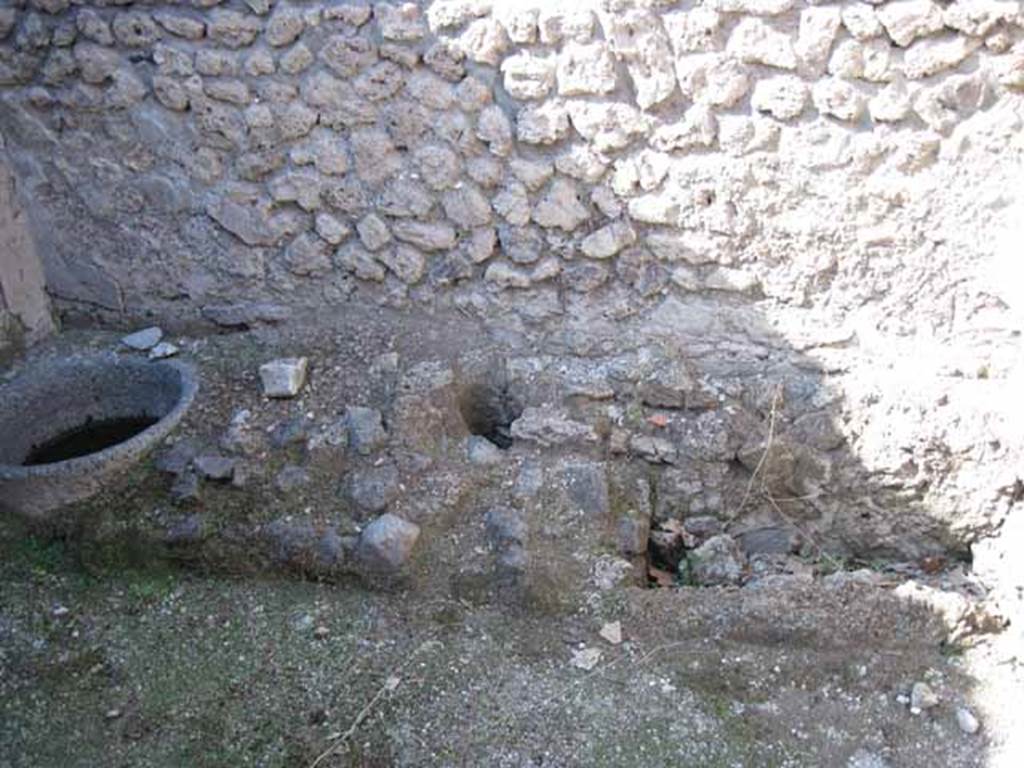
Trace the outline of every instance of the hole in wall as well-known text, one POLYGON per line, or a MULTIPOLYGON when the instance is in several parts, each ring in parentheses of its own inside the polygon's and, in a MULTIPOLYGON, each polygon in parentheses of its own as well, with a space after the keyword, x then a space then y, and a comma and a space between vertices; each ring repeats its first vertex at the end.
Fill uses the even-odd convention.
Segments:
POLYGON ((521 401, 511 390, 509 384, 504 382, 478 381, 461 386, 458 395, 458 408, 464 424, 471 434, 483 437, 501 449, 508 449, 512 444, 511 424, 522 414, 523 408, 521 401))

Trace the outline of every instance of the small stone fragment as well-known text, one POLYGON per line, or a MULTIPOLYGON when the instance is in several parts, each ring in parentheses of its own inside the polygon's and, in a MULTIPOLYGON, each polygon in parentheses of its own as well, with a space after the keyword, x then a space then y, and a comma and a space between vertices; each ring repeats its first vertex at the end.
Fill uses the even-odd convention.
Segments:
POLYGON ((608 642, 613 645, 617 645, 621 644, 623 638, 621 624, 620 620, 604 624, 599 631, 599 635, 608 642))
POLYGON ((153 326, 133 333, 126 336, 121 339, 121 343, 131 349, 138 351, 146 351, 152 349, 159 343, 163 336, 163 332, 161 328, 153 326))
POLYGON ((980 728, 980 723, 971 710, 965 707, 958 707, 956 711, 956 719, 959 727, 965 734, 976 734, 980 728))
POLYGON ((911 711, 917 710, 919 712, 936 707, 939 703, 939 697, 927 683, 919 681, 912 686, 910 698, 911 711))
POLYGON ((600 663, 602 656, 601 650, 596 648, 581 648, 573 650, 570 664, 576 668, 585 671, 591 671, 600 663))
POLYGON ((308 360, 304 357, 298 358, 285 358, 269 362, 260 366, 259 372, 265 396, 276 398, 289 398, 297 395, 305 383, 308 369, 308 360))
POLYGON ((148 355, 149 359, 153 360, 169 358, 175 355, 179 352, 179 348, 171 342, 160 342, 151 348, 148 355))

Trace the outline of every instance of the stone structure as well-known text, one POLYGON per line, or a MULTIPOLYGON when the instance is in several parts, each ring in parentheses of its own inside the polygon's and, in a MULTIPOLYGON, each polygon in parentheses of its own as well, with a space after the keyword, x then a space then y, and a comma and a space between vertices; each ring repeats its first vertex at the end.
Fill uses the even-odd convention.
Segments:
POLYGON ((48 299, 45 293, 43 272, 26 219, 26 211, 18 196, 14 177, 0 154, 0 356, 17 342, 34 342, 54 329, 54 324, 48 299))
MULTIPOLYGON (((756 474, 782 498, 806 500, 821 529, 840 520, 844 541, 868 551, 911 539, 968 541, 997 525, 1020 494, 1015 471, 1023 443, 1007 383, 1019 374, 1014 258, 1024 156, 1024 6, 1015 0, 829 2, 825 0, 602 0, 589 3, 464 0, 370 4, 343 0, 201 0, 174 2, 18 0, 0 10, 0 126, 31 213, 50 292, 64 313, 156 316, 169 327, 199 318, 234 327, 369 304, 433 313, 441 330, 450 314, 472 315, 507 339, 527 339, 558 365, 559 355, 631 361, 643 373, 628 385, 642 407, 690 414, 678 430, 627 433, 622 449, 669 470, 704 450, 711 474, 676 470, 679 493, 713 498, 715 484, 733 470, 756 474), (628 336, 631 347, 616 359, 612 347, 628 336)), ((526 409, 510 430, 514 439, 546 445, 614 439, 525 398, 526 409)), ((609 395, 589 378, 585 395, 598 402, 609 395)))

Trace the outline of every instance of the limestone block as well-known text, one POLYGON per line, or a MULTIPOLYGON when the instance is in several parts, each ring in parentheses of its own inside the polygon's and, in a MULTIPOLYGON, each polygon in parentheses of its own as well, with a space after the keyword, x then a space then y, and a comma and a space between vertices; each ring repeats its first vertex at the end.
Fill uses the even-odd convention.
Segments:
POLYGON ((567 179, 556 178, 552 183, 547 192, 534 208, 531 219, 544 228, 559 228, 567 232, 573 230, 589 217, 589 213, 587 209, 582 203, 575 185, 567 179))
POLYGON ((797 59, 790 36, 758 18, 747 17, 740 20, 733 30, 728 40, 727 51, 747 64, 760 64, 781 69, 792 70, 797 67, 797 59))
POLYGON ((666 151, 683 151, 695 148, 712 146, 717 136, 717 121, 712 111, 701 103, 689 108, 680 121, 657 128, 651 137, 650 144, 656 149, 666 151))
POLYGON ((144 47, 152 45, 162 37, 160 29, 150 14, 139 11, 130 11, 128 12, 120 12, 115 15, 112 25, 113 35, 120 44, 129 47, 144 47))
POLYGON ((493 18, 481 18, 470 23, 466 30, 458 39, 458 46, 469 59, 475 62, 492 65, 497 65, 510 43, 503 27, 499 21, 493 18))
POLYGON ((855 39, 863 41, 877 37, 884 33, 884 29, 876 15, 874 7, 864 2, 856 2, 843 6, 842 11, 842 20, 844 26, 855 39))
POLYGON ((749 91, 751 83, 747 67, 728 54, 716 52, 684 55, 676 60, 676 74, 683 94, 693 101, 703 103, 713 107, 724 108, 735 106, 749 91))
POLYGON ((215 42, 230 48, 241 48, 250 45, 258 36, 262 28, 262 22, 254 16, 235 11, 218 9, 210 12, 207 23, 207 36, 215 42))
POLYGON ((430 187, 436 190, 441 190, 453 187, 458 181, 461 171, 461 165, 458 155, 446 146, 434 144, 428 144, 415 150, 413 157, 422 178, 430 187))
POLYGON ((981 46, 981 40, 960 35, 946 35, 917 41, 905 51, 903 61, 903 72, 908 79, 920 79, 955 67, 981 46))
POLYGON ((512 129, 510 121, 502 109, 496 105, 492 105, 482 110, 477 121, 476 136, 487 144, 492 154, 503 157, 508 155, 512 146, 512 129))
MULTIPOLYGON (((197 40, 202 38, 206 32, 205 24, 199 19, 183 14, 167 11, 158 11, 153 14, 154 20, 166 31, 175 36, 190 40, 197 40)), ((81 25, 81 11, 78 18, 81 25)))
POLYGON ((293 240, 285 252, 285 261, 291 273, 301 276, 311 276, 322 275, 329 271, 331 266, 330 255, 330 250, 327 243, 310 233, 303 233, 293 240))
POLYGON ((919 37, 923 37, 939 31, 943 28, 944 22, 941 8, 931 0, 893 0, 875 9, 875 13, 891 39, 899 46, 905 47, 919 37))
POLYGON ((569 125, 568 115, 564 107, 560 103, 548 101, 536 106, 528 106, 521 109, 516 117, 516 134, 519 141, 529 144, 552 144, 560 140, 568 133, 569 125))
POLYGON ((864 98, 855 86, 846 81, 835 78, 824 78, 813 85, 812 98, 815 106, 819 112, 847 121, 857 121, 863 112, 864 104, 864 98))
POLYGON ((795 46, 795 51, 803 68, 808 72, 817 75, 823 71, 841 23, 841 9, 834 6, 819 6, 806 9, 800 15, 799 33, 795 46))
POLYGON ((383 220, 374 213, 369 213, 357 223, 356 228, 361 242, 369 251, 378 251, 392 239, 391 233, 383 220))
POLYGON ((525 100, 540 99, 548 94, 555 82, 555 64, 552 58, 536 56, 528 53, 521 53, 506 59, 501 66, 504 88, 514 99, 525 100))
POLYGON ((308 368, 308 360, 304 357, 279 359, 260 365, 259 372, 264 395, 273 398, 290 398, 296 396, 305 384, 308 368))
POLYGON ((769 114, 781 120, 789 120, 797 117, 804 111, 809 95, 809 87, 799 78, 787 75, 782 75, 759 81, 755 86, 751 99, 751 104, 755 110, 769 114))
POLYGON ((390 272, 407 285, 414 285, 421 280, 426 268, 426 258, 422 252, 411 245, 405 243, 401 243, 377 256, 379 259, 390 272))
POLYGON ((264 32, 264 37, 267 43, 275 47, 282 47, 290 44, 299 38, 305 27, 305 21, 302 13, 297 9, 285 8, 276 10, 267 23, 264 32))
POLYGON ((595 27, 595 18, 593 13, 590 9, 583 7, 573 7, 570 3, 550 8, 542 8, 537 20, 540 42, 546 45, 556 45, 563 42, 588 42, 593 38, 595 27))
POLYGON ((675 53, 680 56, 686 53, 721 51, 725 46, 723 27, 723 17, 708 5, 696 5, 683 10, 663 12, 662 19, 675 53))
POLYGON ((491 207, 488 200, 474 184, 462 183, 455 188, 444 192, 442 196, 442 206, 447 217, 462 229, 471 229, 489 224, 491 220, 491 207))
POLYGON ((576 145, 571 146, 555 158, 555 168, 561 173, 572 178, 589 183, 595 183, 603 176, 607 167, 607 160, 584 145, 576 145))
POLYGON ((605 259, 610 258, 618 253, 624 248, 636 242, 636 233, 627 221, 620 221, 613 222, 585 237, 580 244, 580 249, 584 255, 594 259, 605 259))
POLYGON ((573 100, 568 103, 567 107, 573 127, 590 142, 594 150, 601 152, 610 152, 625 148, 636 139, 646 133, 651 123, 650 119, 634 107, 626 104, 610 102, 603 103, 578 100, 573 100))
POLYGON ((634 87, 637 104, 643 109, 648 109, 660 103, 670 96, 676 87, 673 54, 668 38, 657 14, 644 10, 629 10, 608 15, 606 23, 606 31, 617 58, 625 63, 634 87))
POLYGON ((417 4, 412 2, 403 2, 399 3, 375 3, 374 8, 374 14, 380 29, 382 37, 387 40, 402 41, 412 41, 421 39, 427 33, 427 27, 417 4))
POLYGON ((530 201, 526 191, 526 187, 521 183, 512 181, 506 184, 505 188, 494 197, 492 202, 494 210, 508 222, 513 225, 520 226, 527 224, 530 217, 530 201))
POLYGON ((399 240, 408 243, 426 251, 446 250, 454 247, 456 243, 456 237, 454 229, 450 224, 444 223, 402 220, 395 223, 392 228, 393 235, 399 240))
POLYGON ((585 45, 570 43, 563 47, 558 56, 557 73, 558 91, 562 96, 607 94, 615 90, 617 82, 615 63, 606 44, 600 42, 585 45))

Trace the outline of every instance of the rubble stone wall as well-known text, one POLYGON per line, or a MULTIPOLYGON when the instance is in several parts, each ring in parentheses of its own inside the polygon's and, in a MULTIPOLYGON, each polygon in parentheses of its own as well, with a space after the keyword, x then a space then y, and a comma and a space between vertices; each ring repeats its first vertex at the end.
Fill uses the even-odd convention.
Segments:
POLYGON ((593 331, 613 345, 616 323, 628 320, 631 338, 666 337, 702 377, 722 376, 782 357, 842 397, 830 424, 878 488, 895 489, 952 525, 990 530, 1019 495, 1013 471, 1022 443, 1006 384, 1019 368, 1015 237, 1024 162, 1024 4, 1015 0, 754 0, 561 2, 460 0, 380 3, 302 0, 199 0, 175 2, 16 0, 0 9, 0 124, 15 172, 26 192, 49 291, 63 311, 251 324, 303 310, 338 312, 354 302, 468 315, 527 337, 583 338, 593 331))

